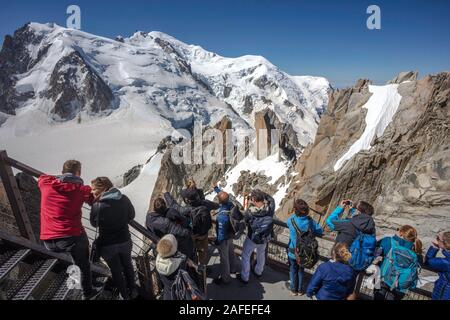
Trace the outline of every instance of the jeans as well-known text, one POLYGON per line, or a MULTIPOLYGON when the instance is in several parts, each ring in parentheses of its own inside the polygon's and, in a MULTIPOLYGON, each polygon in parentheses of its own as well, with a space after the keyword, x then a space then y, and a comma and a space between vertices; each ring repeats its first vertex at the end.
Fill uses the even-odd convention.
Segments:
POLYGON ((290 272, 290 288, 292 292, 296 292, 296 293, 300 292, 304 292, 302 289, 303 278, 304 272, 304 268, 299 266, 296 261, 297 260, 289 258, 290 272))
POLYGON ((127 242, 100 247, 100 253, 107 264, 111 271, 113 283, 118 289, 121 295, 124 300, 129 300, 135 287, 134 269, 132 263, 131 253, 132 249, 132 243, 131 240, 127 241, 127 242))
POLYGON ((79 236, 73 236, 64 238, 48 240, 44 240, 44 246, 49 250, 55 252, 64 252, 69 253, 72 257, 74 264, 80 268, 81 274, 81 284, 82 290, 84 295, 89 295, 93 292, 92 283, 92 276, 90 267, 89 254, 89 241, 85 232, 79 236))
POLYGON ((249 281, 250 265, 250 261, 251 255, 256 248, 256 254, 257 254, 256 258, 257 262, 254 270, 256 274, 261 275, 263 274, 265 263, 265 254, 267 243, 257 244, 252 241, 247 237, 243 245, 242 258, 242 265, 241 278, 245 281, 249 281))
POLYGON ((198 263, 202 265, 207 265, 208 263, 208 234, 201 236, 192 236, 194 248, 198 256, 198 263))
POLYGON ((223 241, 219 244, 218 249, 220 257, 220 272, 222 280, 226 283, 230 282, 231 280, 230 272, 234 273, 236 266, 236 257, 234 251, 233 239, 229 239, 223 241))

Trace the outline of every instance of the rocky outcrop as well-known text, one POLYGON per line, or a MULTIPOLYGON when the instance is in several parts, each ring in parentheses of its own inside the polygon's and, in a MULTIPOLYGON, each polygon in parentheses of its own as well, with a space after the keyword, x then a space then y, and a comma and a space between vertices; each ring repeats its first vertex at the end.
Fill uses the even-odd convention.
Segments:
POLYGON ((54 116, 54 120, 71 120, 82 111, 86 111, 89 114, 96 114, 106 112, 118 107, 113 94, 111 90, 98 74, 86 63, 81 54, 77 51, 73 51, 61 59, 56 65, 51 76, 49 86, 45 96, 54 101, 54 106, 50 111, 54 116))
POLYGON ((296 157, 296 153, 301 151, 304 147, 299 144, 296 133, 293 127, 290 123, 283 123, 271 109, 265 109, 265 110, 255 113, 255 120, 254 127, 256 131, 257 143, 257 153, 258 159, 262 159, 266 156, 272 154, 270 147, 277 145, 278 147, 275 152, 281 151, 281 157, 285 160, 294 160, 296 157), (263 146, 266 142, 268 147, 267 153, 263 150, 259 150, 260 145, 263 146), (267 141, 260 141, 260 139, 267 139, 267 141), (267 135, 262 133, 267 130, 267 135))
POLYGON ((33 59, 29 53, 28 46, 40 44, 42 36, 37 35, 29 28, 29 24, 26 25, 16 30, 13 36, 6 35, 4 41, 0 54, 0 111, 9 114, 14 115, 16 109, 21 102, 33 97, 35 93, 31 92, 20 93, 15 90, 15 85, 17 81, 16 75, 26 72, 32 68, 37 60, 43 55, 48 48, 41 50, 38 54, 37 58, 33 59))
MULTIPOLYGON (((203 187, 207 191, 213 183, 216 183, 222 179, 226 172, 230 168, 230 164, 225 163, 219 164, 204 164, 175 164, 172 158, 173 144, 169 145, 165 144, 167 147, 165 152, 161 161, 161 165, 151 198, 151 202, 164 192, 171 192, 174 196, 178 196, 185 185, 186 180, 189 178, 193 178, 197 183, 197 185, 203 187)), ((224 142, 224 149, 226 145, 226 130, 232 128, 232 123, 226 116, 222 120, 213 126, 215 129, 219 129, 222 133, 222 137, 224 142)), ((205 141, 203 145, 203 151, 207 146, 211 147, 211 141, 205 141)), ((213 147, 209 151, 214 152, 215 148, 213 147)), ((207 127, 203 130, 207 130, 210 127, 207 127)), ((167 142, 167 138, 163 141, 167 142)), ((220 150, 223 152, 226 150, 220 150)))
MULTIPOLYGON (((421 80, 410 81, 399 85, 398 91, 402 98, 398 109, 393 119, 381 137, 373 141, 371 150, 360 152, 348 161, 339 171, 335 172, 333 167, 336 162, 361 135, 365 126, 364 116, 365 112, 361 107, 368 99, 370 95, 367 89, 368 80, 359 81, 354 88, 336 91, 331 95, 328 109, 321 120, 314 144, 308 146, 296 164, 297 175, 289 187, 288 194, 277 213, 281 218, 285 218, 292 208, 292 201, 297 197, 305 198, 314 208, 331 211, 343 198, 363 199, 373 203, 380 232, 389 232, 404 224, 411 224, 417 227, 422 237, 432 237, 435 232, 447 229, 450 209, 450 128, 450 73, 441 73, 436 75, 427 76, 421 80)), ((405 76, 400 75, 393 82, 404 82, 405 76)))
POLYGON ((392 80, 387 83, 389 84, 399 84, 406 81, 413 81, 417 80, 418 74, 418 72, 408 71, 410 72, 401 72, 397 77, 392 80))

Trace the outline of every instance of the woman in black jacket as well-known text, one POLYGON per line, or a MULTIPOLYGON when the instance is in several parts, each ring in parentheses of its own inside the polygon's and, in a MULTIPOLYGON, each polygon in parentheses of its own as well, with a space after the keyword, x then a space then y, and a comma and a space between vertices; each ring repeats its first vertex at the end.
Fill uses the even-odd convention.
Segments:
POLYGON ((98 228, 97 247, 101 256, 110 268, 114 284, 118 289, 123 299, 128 300, 135 295, 135 282, 131 256, 132 246, 131 236, 128 227, 128 223, 135 218, 135 210, 129 198, 122 194, 118 189, 114 188, 112 183, 107 177, 101 177, 94 179, 91 183, 95 201, 92 207, 90 215, 90 221, 93 227, 98 228))

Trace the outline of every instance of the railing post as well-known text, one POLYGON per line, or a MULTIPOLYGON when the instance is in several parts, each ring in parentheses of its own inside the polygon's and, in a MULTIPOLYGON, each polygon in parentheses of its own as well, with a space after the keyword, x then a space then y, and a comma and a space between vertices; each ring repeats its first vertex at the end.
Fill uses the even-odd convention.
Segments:
POLYGON ((4 186, 9 202, 21 235, 22 236, 34 242, 38 242, 33 231, 30 220, 28 215, 14 175, 12 169, 7 160, 8 158, 6 151, 2 150, 0 153, 0 177, 4 186))

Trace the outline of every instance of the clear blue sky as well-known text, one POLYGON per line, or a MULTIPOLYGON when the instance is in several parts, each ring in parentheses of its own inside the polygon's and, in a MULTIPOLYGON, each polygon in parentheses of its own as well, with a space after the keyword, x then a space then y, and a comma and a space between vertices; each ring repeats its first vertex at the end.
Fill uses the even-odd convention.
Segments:
POLYGON ((3 2, 0 14, 0 38, 12 32, 28 21, 42 22, 55 22, 65 27, 66 9, 69 4, 78 4, 82 9, 82 31, 109 37, 118 35, 129 36, 137 30, 147 31, 158 30, 169 34, 187 43, 196 44, 221 55, 233 57, 246 54, 262 55, 286 72, 295 75, 317 75, 327 77, 334 86, 342 87, 353 84, 358 78, 370 78, 376 83, 383 83, 393 78, 399 71, 418 70, 421 75, 450 70, 450 1, 444 0, 407 0, 372 1, 330 0, 324 1, 276 0, 187 0, 107 1, 95 0, 85 1, 12 0, 3 2), (367 30, 366 25, 367 16, 366 9, 372 3, 381 7, 382 30, 367 30))

